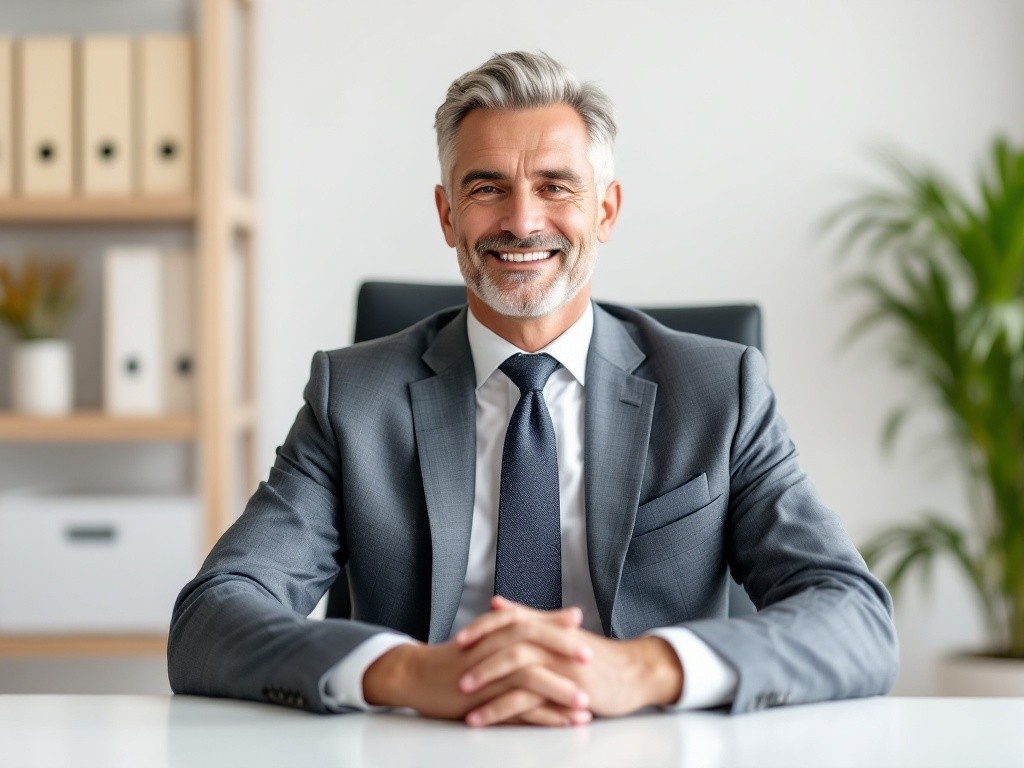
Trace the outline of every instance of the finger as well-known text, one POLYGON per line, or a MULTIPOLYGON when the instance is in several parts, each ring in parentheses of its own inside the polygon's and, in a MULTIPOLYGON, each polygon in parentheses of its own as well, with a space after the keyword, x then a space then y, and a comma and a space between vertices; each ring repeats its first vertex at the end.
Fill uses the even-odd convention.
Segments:
MULTIPOLYGON (((478 646, 481 659, 468 669, 459 679, 459 688, 465 693, 472 693, 490 684, 527 670, 536 668, 551 671, 564 661, 557 657, 578 658, 575 645, 564 645, 560 648, 556 648, 554 654, 540 643, 521 640, 498 647, 492 653, 490 646, 496 646, 504 638, 499 635, 485 641, 478 646)), ((564 674, 553 673, 560 679, 572 682, 573 687, 579 687, 564 674)))
POLYGON ((571 718, 567 715, 550 707, 542 706, 528 711, 506 721, 510 724, 535 725, 550 727, 565 727, 572 724, 571 718))
POLYGON ((500 595, 494 595, 491 599, 491 608, 495 611, 503 611, 521 609, 531 615, 538 615, 556 623, 566 626, 581 626, 583 617, 582 610, 576 606, 568 606, 560 609, 550 610, 541 610, 532 608, 508 599, 500 595))
POLYGON ((552 703, 573 709, 584 709, 590 705, 589 695, 573 680, 540 665, 518 670, 508 676, 503 676, 490 688, 484 687, 478 688, 486 699, 496 698, 498 694, 506 690, 521 689, 537 694, 552 703))
POLYGON ((589 710, 575 710, 548 704, 535 708, 505 722, 552 727, 564 727, 589 723, 593 717, 589 710))
POLYGON ((574 606, 553 611, 541 611, 524 606, 496 597, 492 605, 500 605, 499 609, 480 616, 457 633, 454 640, 461 647, 468 647, 483 637, 518 621, 531 620, 538 620, 570 628, 579 627, 582 622, 582 611, 574 606))
MULTIPOLYGON (((471 663, 475 664, 500 651, 522 645, 534 646, 547 652, 567 659, 586 663, 590 661, 593 654, 584 634, 574 629, 570 629, 536 621, 519 621, 497 630, 482 638, 469 650, 471 663)), ((525 654, 523 664, 536 662, 535 658, 525 654)))
POLYGON ((525 713, 536 708, 544 703, 543 697, 532 692, 521 689, 513 689, 489 701, 485 704, 470 711, 465 718, 465 722, 472 727, 481 727, 509 721, 519 717, 525 713))
POLYGON ((582 621, 582 611, 575 607, 564 608, 556 611, 541 611, 507 601, 502 598, 494 598, 504 601, 500 610, 491 611, 479 617, 458 632, 454 639, 457 645, 464 648, 469 646, 492 633, 520 621, 535 620, 570 628, 579 627, 582 621))

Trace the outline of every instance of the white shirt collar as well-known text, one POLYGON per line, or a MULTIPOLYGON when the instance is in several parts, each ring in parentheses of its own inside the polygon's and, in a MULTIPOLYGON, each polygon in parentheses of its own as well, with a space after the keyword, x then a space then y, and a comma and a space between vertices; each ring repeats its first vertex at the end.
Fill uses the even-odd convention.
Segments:
MULTIPOLYGON (((592 335, 594 320, 592 303, 588 302, 585 311, 578 320, 558 337, 538 352, 547 353, 557 360, 581 385, 585 385, 586 361, 592 335)), ((507 358, 515 354, 524 352, 483 325, 469 309, 467 316, 467 334, 475 368, 477 389, 482 386, 507 358)))

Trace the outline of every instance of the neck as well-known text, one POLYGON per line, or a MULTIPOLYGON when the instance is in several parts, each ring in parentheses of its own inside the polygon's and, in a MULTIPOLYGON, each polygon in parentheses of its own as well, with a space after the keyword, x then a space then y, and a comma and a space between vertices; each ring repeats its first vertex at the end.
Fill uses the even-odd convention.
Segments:
POLYGON ((582 316, 590 299, 590 286, 586 285, 570 300, 553 312, 539 317, 510 317, 499 314, 471 291, 467 291, 468 304, 475 317, 487 328, 510 343, 527 352, 536 352, 549 344, 560 336, 582 316))

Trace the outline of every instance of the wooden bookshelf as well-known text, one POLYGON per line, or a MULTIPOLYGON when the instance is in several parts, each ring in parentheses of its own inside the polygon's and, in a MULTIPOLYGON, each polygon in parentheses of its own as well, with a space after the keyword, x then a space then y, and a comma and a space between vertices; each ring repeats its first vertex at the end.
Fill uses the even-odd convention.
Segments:
POLYGON ((191 416, 139 417, 125 417, 113 416, 101 411, 80 411, 67 416, 53 418, 26 416, 18 414, 0 412, 0 442, 107 442, 130 441, 169 441, 192 440, 197 435, 196 420, 191 416))
POLYGON ((100 635, 14 635, 0 636, 0 657, 21 657, 104 656, 139 656, 166 655, 167 637, 163 635, 146 635, 124 634, 100 635))
MULTIPOLYGON (((78 196, 32 199, 0 198, 0 227, 146 225, 177 226, 190 233, 196 264, 197 386, 195 415, 131 418, 85 409, 57 418, 32 417, 0 410, 0 443, 34 443, 61 444, 178 442, 195 446, 199 473, 192 491, 201 501, 203 538, 199 560, 238 513, 236 479, 244 474, 247 493, 254 489, 257 476, 255 468, 257 418, 254 307, 258 215, 256 201, 253 68, 257 48, 255 39, 257 3, 253 0, 181 0, 194 3, 195 69, 195 161, 192 193, 173 197, 89 198, 78 196), (231 294, 230 259, 239 250, 244 260, 242 343, 246 360, 241 396, 235 390, 231 366, 238 351, 225 308, 231 294), (235 83, 243 90, 239 114, 231 113, 235 83), (239 81, 231 78, 240 61, 246 66, 239 81), (242 184, 234 164, 239 157, 243 166, 242 184), (235 140, 245 141, 244 152, 235 152, 235 140), (244 34, 236 36, 240 19, 244 34), (241 120, 242 132, 234 130, 241 120)), ((166 652, 166 634, 4 634, 0 630, 0 657, 160 655, 166 652)), ((129 34, 142 34, 158 30, 136 29, 129 34)), ((117 230, 111 229, 111 242, 117 242, 117 230)), ((5 31, 18 37, 20 29, 5 31)))
POLYGON ((170 222, 187 223, 193 221, 197 213, 196 199, 191 196, 165 198, 134 197, 130 198, 83 198, 79 197, 26 199, 12 198, 0 198, 0 223, 14 224, 35 223, 149 223, 170 222))

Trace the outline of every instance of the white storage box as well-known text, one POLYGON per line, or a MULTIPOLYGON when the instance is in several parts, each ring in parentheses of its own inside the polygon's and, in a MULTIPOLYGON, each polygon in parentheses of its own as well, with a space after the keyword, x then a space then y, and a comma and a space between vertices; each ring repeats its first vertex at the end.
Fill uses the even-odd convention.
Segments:
POLYGON ((52 495, 36 493, 9 493, 0 495, 0 632, 45 633, 167 632, 175 595, 199 569, 199 502, 193 497, 147 496, 52 495))

